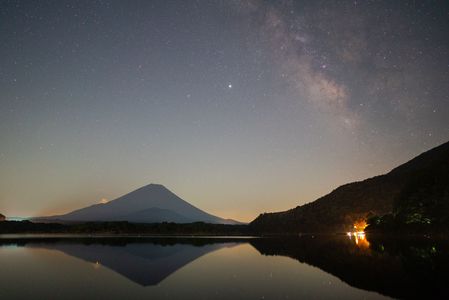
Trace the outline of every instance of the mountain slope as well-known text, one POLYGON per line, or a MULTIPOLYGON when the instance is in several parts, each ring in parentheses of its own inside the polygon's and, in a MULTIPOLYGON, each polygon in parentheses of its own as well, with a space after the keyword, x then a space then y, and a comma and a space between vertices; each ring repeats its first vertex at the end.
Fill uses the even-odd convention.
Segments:
POLYGON ((195 222, 195 219, 191 219, 177 213, 173 211, 167 209, 163 209, 155 207, 139 211, 123 217, 127 219, 133 220, 133 222, 142 223, 148 222, 148 220, 158 223, 165 222, 186 223, 190 223, 195 222))
POLYGON ((97 204, 77 210, 64 215, 40 218, 36 219, 83 222, 90 221, 123 221, 147 223, 155 223, 163 221, 181 223, 198 222, 229 224, 236 224, 236 221, 223 219, 205 212, 199 209, 180 198, 162 185, 154 184, 150 184, 104 204, 97 204))
POLYGON ((447 208, 449 201, 449 171, 449 142, 424 153, 384 175, 375 177, 359 182, 350 183, 339 187, 329 194, 322 197, 315 201, 284 212, 260 214, 250 225, 257 231, 265 233, 271 233, 326 232, 343 232, 353 230, 354 224, 362 223, 371 216, 399 213, 398 209, 402 206, 407 206, 411 195, 423 199, 427 196, 419 192, 424 178, 431 176, 432 180, 426 180, 426 190, 430 190, 439 197, 437 207, 447 208))

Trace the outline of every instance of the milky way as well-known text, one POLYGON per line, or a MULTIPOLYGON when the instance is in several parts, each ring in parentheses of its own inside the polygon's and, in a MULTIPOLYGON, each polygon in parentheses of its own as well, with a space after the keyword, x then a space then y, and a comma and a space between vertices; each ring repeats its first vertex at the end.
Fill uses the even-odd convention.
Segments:
POLYGON ((259 1, 0 1, 0 106, 0 214, 23 216, 56 213, 114 198, 151 182, 162 183, 188 201, 214 214, 248 221, 262 212, 287 209, 313 200, 341 184, 383 173, 424 151, 449 140, 449 6, 444 1, 259 1))

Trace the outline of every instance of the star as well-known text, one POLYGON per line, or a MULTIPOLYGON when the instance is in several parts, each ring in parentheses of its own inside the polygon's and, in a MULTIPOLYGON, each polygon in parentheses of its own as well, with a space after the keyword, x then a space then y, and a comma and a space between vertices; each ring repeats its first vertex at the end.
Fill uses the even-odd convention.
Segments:
POLYGON ((228 86, 229 89, 233 89, 231 88, 233 87, 231 83, 229 83, 228 86))

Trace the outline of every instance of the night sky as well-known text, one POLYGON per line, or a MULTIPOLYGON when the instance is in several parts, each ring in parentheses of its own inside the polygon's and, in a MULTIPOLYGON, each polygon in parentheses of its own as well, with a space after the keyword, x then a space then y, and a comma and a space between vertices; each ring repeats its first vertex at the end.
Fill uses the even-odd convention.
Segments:
POLYGON ((249 221, 262 212, 284 210, 314 200, 342 184, 384 173, 424 151, 449 140, 449 5, 447 1, 78 1, 0 1, 0 212, 8 216, 32 216, 59 213, 117 197, 149 183, 161 183, 192 204, 218 216, 249 221))

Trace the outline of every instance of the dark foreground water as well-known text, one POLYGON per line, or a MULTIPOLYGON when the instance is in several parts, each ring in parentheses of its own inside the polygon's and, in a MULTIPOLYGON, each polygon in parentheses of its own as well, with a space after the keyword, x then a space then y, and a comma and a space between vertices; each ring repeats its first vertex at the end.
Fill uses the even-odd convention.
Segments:
POLYGON ((443 299, 449 296, 449 248, 446 242, 427 239, 412 240, 400 239, 355 240, 344 236, 324 237, 308 237, 278 239, 194 238, 48 238, 0 237, 0 299, 320 299, 365 299, 400 298, 443 299))

